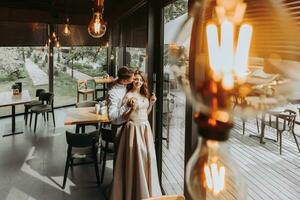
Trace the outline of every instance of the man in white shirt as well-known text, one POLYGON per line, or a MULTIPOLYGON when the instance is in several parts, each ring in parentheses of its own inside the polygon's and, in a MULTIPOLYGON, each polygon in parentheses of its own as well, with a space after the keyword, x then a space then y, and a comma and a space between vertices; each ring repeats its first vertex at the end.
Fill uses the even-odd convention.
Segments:
MULTIPOLYGON (((115 138, 115 150, 117 151, 120 136, 119 134, 121 130, 122 127, 126 121, 123 117, 124 112, 125 113, 134 106, 132 103, 130 103, 122 105, 124 96, 125 96, 127 91, 126 86, 131 83, 132 83, 134 74, 132 70, 126 67, 123 67, 118 70, 118 78, 114 86, 110 89, 108 93, 109 97, 108 102, 108 112, 109 118, 112 124, 112 133, 114 134, 115 138)), ((115 154, 117 153, 116 151, 115 154)))

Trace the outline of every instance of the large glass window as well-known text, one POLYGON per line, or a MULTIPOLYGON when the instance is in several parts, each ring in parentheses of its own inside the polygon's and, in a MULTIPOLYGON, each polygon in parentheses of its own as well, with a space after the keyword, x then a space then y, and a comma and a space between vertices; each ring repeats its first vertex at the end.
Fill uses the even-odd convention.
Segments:
MULTIPOLYGON (((54 48, 54 94, 55 92, 54 106, 62 106, 76 103, 77 84, 77 80, 90 80, 88 87, 94 89, 95 85, 92 81, 93 77, 101 76, 107 73, 107 48, 97 47, 81 47, 68 47, 54 48)), ((35 98, 35 90, 41 88, 47 91, 49 90, 49 62, 48 49, 44 47, 0 47, 0 92, 9 91, 11 90, 11 86, 16 82, 22 82, 23 90, 28 90, 32 98, 35 98)), ((11 107, 4 107, 0 109, 0 116, 11 115, 11 107)), ((20 113, 24 111, 24 106, 21 105, 16 107, 16 113, 20 113)), ((90 94, 89 99, 93 98, 90 94)))
POLYGON ((184 156, 185 134, 185 111, 186 101, 185 103, 186 96, 179 88, 173 75, 171 67, 168 58, 168 46, 173 40, 180 26, 187 16, 187 0, 178 0, 164 8, 164 65, 163 104, 163 136, 162 169, 162 184, 164 189, 167 194, 183 194, 184 182, 184 156))
POLYGON ((140 48, 126 47, 126 62, 127 66, 132 67, 130 68, 138 69, 144 71, 146 70, 146 49, 144 48, 140 48))
MULTIPOLYGON (((48 65, 46 64, 48 61, 48 54, 43 47, 0 47, 0 92, 10 91, 12 86, 16 82, 22 82, 22 90, 28 90, 32 98, 34 98, 36 89, 40 88, 48 90, 49 86, 48 69, 48 65)), ((0 116, 11 115, 11 107, 2 107, 0 110, 0 116)), ((16 113, 24 112, 24 107, 25 106, 21 105, 16 107, 16 113)))
MULTIPOLYGON (((56 99, 55 102, 55 106, 60 106, 64 105, 73 104, 76 102, 77 88, 77 80, 89 80, 88 85, 89 88, 94 89, 93 77, 98 77, 103 75, 107 73, 107 48, 97 47, 62 47, 60 48, 55 48, 54 51, 54 91, 56 99)), ((92 95, 88 95, 88 99, 92 100, 92 95)), ((82 96, 79 97, 82 99, 82 96)))

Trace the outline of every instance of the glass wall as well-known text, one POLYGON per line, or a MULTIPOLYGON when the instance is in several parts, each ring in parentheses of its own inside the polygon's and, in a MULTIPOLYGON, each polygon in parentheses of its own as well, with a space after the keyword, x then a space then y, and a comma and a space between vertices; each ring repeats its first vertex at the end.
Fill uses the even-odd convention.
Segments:
POLYGON ((183 194, 184 182, 184 156, 185 134, 185 116, 186 96, 180 89, 177 84, 168 60, 169 54, 168 49, 168 45, 172 43, 176 34, 176 32, 186 17, 187 15, 187 8, 188 4, 187 0, 178 0, 164 8, 164 65, 163 103, 163 134, 162 171, 162 184, 164 189, 167 194, 183 194))
MULTIPOLYGON (((43 47, 0 47, 0 92, 11 91, 12 85, 16 82, 22 82, 22 90, 28 90, 32 98, 36 97, 35 96, 35 90, 39 88, 43 89, 48 90, 49 86, 48 71, 48 65, 46 64, 48 61, 48 54, 43 47)), ((11 107, 2 107, 0 110, 0 116, 11 115, 11 107)), ((16 106, 16 113, 20 113, 24 111, 24 105, 19 105, 21 106, 16 106)))
MULTIPOLYGON (((54 102, 54 106, 59 106, 68 105, 76 103, 77 85, 77 80, 92 80, 93 77, 101 76, 107 74, 107 48, 97 47, 81 47, 68 47, 54 48, 54 91, 55 97, 54 102)), ((48 49, 44 47, 0 47, 0 92, 9 91, 11 90, 11 86, 16 82, 22 82, 23 90, 28 90, 32 98, 35 98, 35 93, 36 89, 42 88, 48 91, 49 89, 49 75, 48 77, 49 64, 48 49)), ((0 116, 11 115, 11 107, 4 107, 0 109, 0 116)), ((24 105, 16 106, 16 113, 22 113, 24 110, 24 105)), ((90 81, 88 87, 91 88, 95 87, 94 81, 90 81)), ((87 98, 92 99, 91 95, 87 98)))
MULTIPOLYGON (((93 81, 93 77, 97 77, 102 76, 107 74, 107 48, 97 47, 63 47, 59 48, 54 48, 54 84, 55 102, 55 106, 60 106, 64 105, 73 104, 76 102, 77 88, 77 80, 88 80, 88 88, 94 89, 95 86, 93 81)), ((88 99, 92 100, 92 95, 88 95, 88 99)), ((80 100, 82 100, 82 95, 80 95, 80 100)))
POLYGON ((141 70, 145 72, 146 68, 146 48, 140 48, 126 47, 126 62, 127 66, 128 66, 132 68, 141 70))

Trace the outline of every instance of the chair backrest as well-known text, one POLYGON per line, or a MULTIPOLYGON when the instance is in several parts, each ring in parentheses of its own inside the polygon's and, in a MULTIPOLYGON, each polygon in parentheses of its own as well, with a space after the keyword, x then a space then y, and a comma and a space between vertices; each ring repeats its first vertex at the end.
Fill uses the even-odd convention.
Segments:
POLYGON ((112 131, 111 129, 107 128, 100 127, 102 128, 100 128, 101 136, 102 140, 112 143, 116 142, 115 141, 115 136, 112 131))
POLYGON ((41 95, 39 94, 47 91, 44 89, 37 89, 36 91, 36 95, 34 96, 39 97, 41 95))
POLYGON ((285 117, 286 122, 287 120, 288 131, 293 131, 294 129, 295 122, 296 118, 296 112, 292 110, 288 109, 286 109, 285 108, 284 113, 289 113, 289 115, 285 117))
POLYGON ((165 196, 155 197, 144 199, 142 200, 185 200, 185 197, 181 195, 163 195, 165 196))
POLYGON ((81 102, 76 104, 75 106, 76 108, 85 107, 93 107, 99 102, 95 101, 84 101, 86 102, 81 102))
POLYGON ((41 94, 40 92, 39 98, 40 102, 41 100, 42 102, 52 106, 53 108, 54 95, 53 93, 47 92, 42 92, 41 94))
POLYGON ((77 80, 77 92, 78 90, 87 89, 87 80, 77 80))
POLYGON ((166 73, 164 73, 163 77, 164 75, 163 88, 163 92, 164 96, 168 95, 170 91, 170 75, 166 73))
POLYGON ((66 137, 67 143, 69 146, 81 148, 85 147, 89 147, 94 145, 98 142, 99 138, 99 131, 98 130, 88 133, 78 134, 72 133, 68 131, 66 131, 66 137))

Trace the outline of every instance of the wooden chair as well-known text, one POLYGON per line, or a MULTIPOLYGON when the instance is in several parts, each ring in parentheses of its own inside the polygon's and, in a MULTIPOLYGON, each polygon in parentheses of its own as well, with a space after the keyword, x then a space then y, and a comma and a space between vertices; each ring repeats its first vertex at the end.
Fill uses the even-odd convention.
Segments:
POLYGON ((92 163, 94 164, 97 181, 97 184, 100 185, 99 171, 98 166, 97 156, 99 136, 99 131, 94 131, 90 133, 82 134, 76 134, 66 131, 66 138, 68 146, 67 152, 67 156, 64 175, 63 183, 62 187, 64 190, 66 182, 66 181, 68 174, 68 170, 70 166, 72 167, 78 165, 86 164, 90 164, 92 163), (75 156, 79 154, 80 155, 84 155, 92 159, 92 162, 86 162, 74 163, 74 159, 79 159, 79 158, 75 156))
POLYGON ((87 96, 88 94, 92 94, 93 100, 95 99, 95 90, 93 89, 88 89, 88 80, 77 80, 77 104, 79 101, 79 94, 82 94, 83 96, 83 100, 87 100, 87 96))
POLYGON ((167 144, 167 149, 169 149, 170 133, 170 124, 171 116, 173 112, 175 105, 175 100, 174 96, 170 91, 170 79, 169 74, 164 74, 163 91, 163 126, 166 127, 166 137, 163 137, 163 140, 166 140, 167 144))
MULTIPOLYGON (((75 106, 76 108, 89 107, 95 107, 95 105, 99 102, 95 101, 84 101, 86 102, 81 102, 76 104, 75 106)), ((96 124, 77 124, 76 127, 76 131, 74 132, 79 133, 81 128, 81 132, 84 133, 85 131, 85 127, 88 126, 95 126, 97 130, 98 128, 98 123, 94 123, 96 124)))
POLYGON ((106 158, 108 153, 111 154, 115 153, 114 148, 115 135, 113 135, 111 129, 107 128, 105 128, 101 127, 100 131, 101 135, 100 150, 100 163, 102 162, 101 180, 101 184, 103 181, 105 172, 106 162, 106 158))
POLYGON ((43 103, 40 101, 40 97, 39 97, 42 92, 46 92, 45 91, 44 89, 37 89, 36 91, 36 95, 34 96, 38 97, 38 100, 34 100, 28 103, 24 104, 25 109, 24 112, 25 125, 27 125, 28 117, 29 110, 30 110, 33 106, 40 105, 43 103))
POLYGON ((294 130, 295 121, 296 117, 296 112, 292 110, 286 109, 283 112, 279 113, 274 113, 270 112, 269 115, 269 120, 263 122, 265 126, 266 125, 267 125, 277 130, 277 142, 279 138, 280 152, 280 156, 282 153, 282 136, 283 132, 288 132, 292 134, 293 136, 299 152, 300 152, 299 144, 298 143, 294 130), (275 116, 275 121, 273 120, 272 119, 271 115, 275 116))
POLYGON ((142 200, 185 200, 185 197, 181 195, 162 195, 164 196, 156 197, 155 197, 144 199, 142 200))
POLYGON ((35 113, 35 117, 34 132, 36 132, 37 121, 38 117, 39 114, 43 114, 44 118, 44 121, 46 121, 46 117, 45 114, 47 114, 47 122, 49 119, 48 113, 50 112, 52 113, 53 123, 55 128, 55 120, 54 109, 53 105, 54 97, 53 93, 45 92, 44 92, 40 94, 40 100, 42 103, 42 105, 33 106, 31 109, 30 121, 30 125, 31 127, 32 117, 33 113, 35 113))

